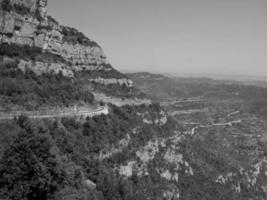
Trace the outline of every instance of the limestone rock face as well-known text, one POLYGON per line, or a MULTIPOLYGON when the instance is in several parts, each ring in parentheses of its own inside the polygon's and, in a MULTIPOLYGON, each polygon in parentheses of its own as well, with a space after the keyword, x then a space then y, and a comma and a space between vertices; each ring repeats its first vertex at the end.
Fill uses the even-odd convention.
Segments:
POLYGON ((34 0, 23 0, 25 1, 17 0, 11 0, 9 1, 13 4, 22 5, 26 7, 31 9, 32 12, 33 10, 33 12, 37 9, 38 3, 38 1, 34 0))
MULTIPOLYGON (((48 0, 39 0, 37 4, 37 8, 40 14, 40 17, 43 19, 45 19, 47 15, 47 8, 48 0)), ((35 1, 33 0, 27 0, 30 1, 35 1)))
MULTIPOLYGON (((1 43, 13 43, 21 45, 25 45, 34 46, 41 48, 46 51, 62 56, 66 60, 74 65, 86 65, 95 64, 99 65, 103 64, 107 64, 106 56, 101 48, 95 43, 86 46, 78 43, 74 44, 70 41, 63 41, 64 37, 63 28, 65 28, 61 26, 52 18, 47 16, 47 0, 14 0, 10 2, 10 5, 19 5, 25 9, 25 14, 17 13, 15 8, 9 11, 1 9, 1 22, 0 20, 1 43)), ((1 5, 4 0, 0 0, 1 5)))
POLYGON ((133 87, 133 81, 130 80, 126 78, 120 79, 114 79, 116 78, 110 79, 105 79, 98 77, 100 78, 95 79, 91 79, 92 83, 93 82, 99 83, 104 85, 117 84, 121 86, 124 85, 128 87, 133 87))
POLYGON ((30 61, 27 61, 21 60, 18 66, 22 71, 26 71, 24 70, 28 69, 34 72, 35 74, 40 75, 47 73, 52 73, 57 74, 62 73, 63 76, 72 77, 74 76, 73 71, 69 69, 66 65, 59 63, 50 63, 52 64, 41 62, 36 62, 34 63, 30 61))
POLYGON ((59 39, 58 41, 49 42, 48 45, 51 49, 53 51, 55 51, 59 53, 63 57, 71 62, 75 65, 84 65, 97 64, 95 65, 107 64, 106 56, 101 48, 97 46, 88 46, 88 47, 77 44, 75 45, 70 44, 66 42, 62 43, 61 44, 59 39))
MULTIPOLYGON (((39 47, 43 52, 47 52, 59 56, 66 61, 63 63, 53 63, 35 62, 27 63, 28 68, 32 69, 35 73, 40 74, 53 71, 55 73, 59 73, 60 71, 67 76, 73 76, 74 73, 78 71, 96 71, 103 70, 107 72, 114 70, 108 62, 102 49, 96 42, 92 41, 77 30, 72 28, 61 26, 56 20, 49 16, 47 16, 47 8, 48 0, 0 0, 0 45, 5 43, 7 44, 26 45, 32 47, 39 47)), ((106 85, 115 83, 121 85, 125 84, 128 87, 132 87, 133 84, 131 80, 127 79, 107 78, 99 77, 100 78, 92 81, 106 85)), ((25 64, 24 60, 21 60, 20 66, 26 65, 25 64)))

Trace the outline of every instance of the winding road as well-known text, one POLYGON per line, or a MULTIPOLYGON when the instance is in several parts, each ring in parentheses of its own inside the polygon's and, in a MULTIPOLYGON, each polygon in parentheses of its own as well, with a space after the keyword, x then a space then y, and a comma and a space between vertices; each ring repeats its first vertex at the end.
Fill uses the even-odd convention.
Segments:
POLYGON ((70 109, 67 111, 62 111, 48 110, 44 112, 46 113, 38 113, 38 111, 24 111, 10 112, 0 113, 0 120, 11 120, 22 115, 26 115, 30 118, 35 119, 56 118, 71 117, 75 116, 77 117, 81 116, 88 117, 86 116, 91 117, 103 114, 106 115, 109 113, 108 108, 105 106, 101 107, 99 107, 95 109, 86 109, 82 110, 74 109, 70 109))
POLYGON ((208 125, 203 125, 197 126, 193 128, 192 128, 191 133, 192 137, 195 133, 196 129, 201 128, 207 128, 215 126, 233 126, 234 124, 238 124, 242 122, 242 120, 234 120, 236 121, 232 121, 224 123, 219 123, 208 125))

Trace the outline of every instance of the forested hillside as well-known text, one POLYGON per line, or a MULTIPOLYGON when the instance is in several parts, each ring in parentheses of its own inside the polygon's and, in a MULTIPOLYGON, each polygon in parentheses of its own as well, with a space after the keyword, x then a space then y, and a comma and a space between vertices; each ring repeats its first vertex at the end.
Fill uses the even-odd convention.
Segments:
POLYGON ((74 28, 63 26, 52 17, 47 15, 47 0, 0 0, 0 199, 7 200, 163 200, 263 200, 267 199, 266 122, 266 105, 267 89, 235 83, 227 84, 204 78, 188 79, 179 79, 146 73, 125 75, 116 70, 108 61, 101 47, 95 42, 74 28), (71 110, 67 116, 58 114, 65 110, 71 110), (97 112, 104 107, 104 112, 97 112), (51 113, 45 115, 39 113, 51 113))

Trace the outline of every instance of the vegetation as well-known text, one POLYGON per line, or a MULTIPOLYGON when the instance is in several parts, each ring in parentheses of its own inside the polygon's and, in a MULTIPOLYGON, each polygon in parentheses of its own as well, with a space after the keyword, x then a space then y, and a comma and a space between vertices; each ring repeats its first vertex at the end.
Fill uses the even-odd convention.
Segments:
POLYGON ((265 99, 260 99, 258 100, 252 101, 250 105, 251 105, 250 108, 250 112, 254 114, 258 115, 264 118, 265 119, 267 119, 267 103, 265 99))
POLYGON ((0 193, 1 199, 4 198, 15 200, 26 199, 33 200, 37 199, 44 200, 52 198, 54 194, 61 186, 65 178, 64 171, 60 161, 56 158, 56 154, 51 152, 53 147, 53 143, 50 137, 42 132, 46 130, 37 130, 26 117, 22 117, 18 119, 17 124, 21 130, 19 131, 11 145, 6 148, 0 161, 0 193))
POLYGON ((104 65, 103 68, 110 68, 111 70, 107 71, 103 70, 83 71, 75 73, 75 82, 73 79, 65 77, 61 74, 56 75, 54 74, 45 74, 38 76, 29 70, 24 72, 18 69, 18 64, 21 59, 26 61, 52 63, 62 63, 69 64, 62 57, 46 52, 44 53, 40 48, 27 46, 21 46, 13 44, 2 44, 0 47, 0 90, 2 109, 4 107, 9 108, 15 105, 24 107, 28 109, 36 109, 42 106, 69 106, 79 102, 92 103, 94 102, 94 98, 91 92, 95 90, 106 93, 106 94, 122 98, 137 97, 144 97, 144 95, 139 93, 136 89, 126 87, 125 85, 119 86, 116 84, 107 86, 89 81, 87 80, 100 77, 105 78, 126 78, 124 75, 115 70, 109 65, 104 65))
POLYGON ((52 31, 53 29, 54 28, 50 25, 46 25, 38 24, 37 29, 35 33, 37 34, 35 35, 40 35, 38 34, 42 33, 43 30, 52 31))
POLYGON ((48 22, 49 23, 58 24, 57 20, 52 17, 53 16, 47 16, 48 22))
POLYGON ((165 127, 163 132, 161 129, 151 125, 147 126, 142 125, 142 122, 136 113, 146 111, 153 115, 158 113, 159 108, 156 104, 150 106, 137 106, 135 107, 127 106, 120 108, 115 106, 111 106, 109 115, 104 115, 88 118, 85 122, 77 121, 72 118, 65 118, 61 120, 56 120, 32 121, 23 116, 11 122, 4 122, 0 123, 0 141, 2 154, 0 154, 0 198, 8 200, 27 199, 85 199, 83 200, 92 199, 99 200, 112 199, 142 199, 149 195, 156 197, 155 190, 158 186, 146 187, 145 191, 142 185, 148 185, 152 183, 151 178, 137 179, 137 177, 127 180, 119 176, 113 169, 114 162, 131 159, 132 155, 131 151, 134 151, 147 142, 154 136, 162 136, 167 133, 169 128, 165 127), (127 153, 121 153, 107 161, 100 161, 97 157, 103 149, 108 149, 121 140, 126 137, 129 133, 133 139, 127 153), (97 184, 96 189, 89 189, 82 183, 88 179, 97 184), (141 124, 140 134, 136 135, 132 134, 132 129, 141 124))
POLYGON ((31 9, 27 7, 23 6, 25 5, 19 4, 13 4, 13 8, 15 12, 21 15, 29 15, 31 11, 31 9))
POLYGON ((124 99, 127 98, 138 98, 143 99, 148 97, 143 93, 138 90, 139 89, 134 88, 130 88, 125 85, 126 84, 121 85, 115 84, 105 85, 94 82, 93 81, 92 86, 96 92, 102 92, 107 95, 124 99))
POLYGON ((31 9, 27 7, 26 7, 22 4, 13 4, 9 1, 11 0, 4 0, 2 1, 2 5, 1 5, 3 10, 9 12, 12 10, 13 10, 17 13, 21 15, 29 15, 31 11, 31 9))
POLYGON ((99 47, 99 45, 95 42, 91 40, 82 33, 77 30, 73 28, 67 27, 62 27, 63 38, 63 42, 65 42, 73 44, 78 44, 86 46, 95 46, 99 47))
MULTIPOLYGON (((234 177, 232 181, 240 182, 242 193, 237 193, 232 187, 237 185, 233 182, 224 185, 215 182, 218 175, 230 172, 238 172, 240 166, 246 167, 251 162, 248 157, 253 153, 255 161, 261 155, 265 155, 266 145, 262 140, 259 146, 252 136, 255 130, 251 128, 251 136, 245 129, 247 125, 237 125, 199 130, 196 136, 182 134, 186 129, 169 118, 167 123, 163 125, 145 123, 144 118, 155 119, 159 118, 162 109, 159 105, 153 104, 148 106, 144 105, 138 106, 126 106, 120 107, 109 105, 109 115, 102 115, 84 120, 78 120, 74 118, 66 118, 54 120, 32 120, 22 117, 11 122, 0 122, 0 172, 5 175, 0 176, 0 198, 8 200, 19 199, 51 199, 58 200, 62 199, 79 200, 115 200, 161 199, 164 192, 170 191, 169 195, 179 194, 180 199, 189 200, 205 199, 210 200, 216 199, 221 200, 229 199, 244 200, 256 197, 260 200, 266 199, 261 189, 262 178, 259 178, 255 186, 246 189, 245 183, 247 179, 242 177, 234 177), (150 142, 161 138, 167 139, 167 144, 159 147, 154 159, 148 161, 146 168, 148 173, 145 177, 138 174, 138 168, 144 165, 136 153, 150 142), (185 171, 186 164, 170 164, 164 159, 165 153, 172 147, 175 152, 182 156, 192 168, 194 175, 189 175, 185 171), (118 174, 118 168, 136 160, 138 167, 133 169, 132 176, 126 178, 118 174), (167 170, 179 173, 179 181, 167 180, 161 177, 161 173, 167 170), (177 131, 182 133, 176 141, 169 140, 177 131), (24 171, 25 162, 30 164, 30 168, 24 171), (85 184, 88 180, 96 186, 92 187, 85 184), (8 184, 14 180, 19 184, 12 185, 8 184), (7 172, 7 165, 10 167, 12 173, 7 172), (16 189, 23 184, 23 190, 16 189), (30 172, 24 177, 23 171, 30 172), (122 147, 123 140, 128 142, 122 147), (33 185, 34 190, 28 189, 33 185), (42 148, 34 148, 39 145, 42 148), (37 179, 35 172, 39 174, 37 179), (30 152, 28 146, 32 147, 30 152), (21 151, 16 151, 17 147, 21 151), (21 164, 14 161, 18 160, 21 164), (34 191, 38 191, 37 195, 34 191)), ((32 92, 38 94, 46 84, 51 88, 46 89, 48 93, 45 99, 53 98, 58 103, 67 100, 71 102, 75 96, 75 91, 68 87, 74 87, 78 92, 85 84, 81 78, 73 82, 69 79, 60 75, 55 76, 49 75, 37 77, 29 72, 23 73, 16 68, 16 63, 7 63, 1 72, 1 79, 17 77, 12 81, 22 81, 17 86, 22 85, 23 81, 31 81, 29 85, 37 84, 40 88, 32 92), (72 82, 71 86, 61 86, 72 82)), ((240 97, 236 99, 246 99, 249 106, 253 99, 248 94, 260 97, 264 96, 264 90, 230 85, 217 85, 220 91, 224 91, 222 99, 225 103, 225 93, 228 99, 239 90, 240 97)), ((208 120, 217 116, 201 115, 190 120, 208 120)), ((16 88, 11 94, 25 94, 16 88)), ((229 104, 216 104, 226 109, 229 104)), ((189 105, 185 104, 183 109, 190 109, 189 105)), ((176 199, 177 196, 172 196, 166 199, 176 199)), ((115 86, 109 89, 116 90, 115 86)), ((199 108, 196 102, 194 107, 199 108)), ((217 101, 222 100, 216 96, 217 101)), ((22 88, 28 88, 24 84, 22 88)), ((220 116, 216 120, 221 121, 220 116)))
POLYGON ((12 9, 12 5, 10 1, 11 0, 3 0, 1 6, 4 11, 10 12, 12 9))
POLYGON ((105 78, 114 78, 118 79, 122 78, 126 78, 126 76, 113 68, 110 64, 103 64, 100 66, 98 66, 104 68, 101 70, 90 70, 78 72, 76 74, 77 77, 81 78, 85 77, 98 78, 98 77, 105 78), (106 70, 106 69, 111 69, 107 71, 106 70))
POLYGON ((82 102, 92 104, 94 101, 94 96, 78 82, 73 82, 71 78, 65 77, 61 74, 56 75, 52 74, 46 74, 39 76, 35 75, 32 71, 26 69, 24 73, 16 66, 18 65, 16 61, 10 61, 8 62, 4 62, 0 64, 0 94, 2 101, 1 106, 6 108, 7 110, 14 105, 20 106, 29 109, 37 109, 43 106, 70 106, 77 103, 82 102))
MULTIPOLYGON (((166 77, 159 75, 154 75, 143 73, 139 73, 135 74, 129 74, 130 78, 135 81, 135 85, 143 92, 149 95, 154 99, 159 101, 166 100, 170 100, 195 97, 200 97, 206 100, 210 103, 216 104, 218 107, 227 106, 222 104, 227 103, 228 108, 231 104, 235 109, 241 109, 245 112, 256 115, 262 117, 266 119, 266 108, 267 88, 249 85, 245 85, 238 82, 230 81, 217 81, 212 79, 204 78, 172 78, 166 77)), ((192 103, 189 105, 192 110, 192 103)), ((225 107, 221 109, 225 111, 225 107)))
POLYGON ((108 79, 126 79, 127 77, 123 74, 116 70, 109 64, 101 65, 102 68, 103 66, 103 70, 91 70, 80 71, 75 73, 75 77, 79 80, 83 80, 85 85, 91 85, 92 89, 98 92, 102 92, 107 95, 122 98, 136 98, 134 97, 140 98, 144 98, 147 96, 146 95, 135 88, 130 88, 125 85, 125 84, 121 85, 117 84, 112 84, 106 85, 92 81, 88 81, 88 79, 95 79, 99 78, 108 79), (107 68, 111 70, 106 71, 107 68))
POLYGON ((53 54, 48 52, 42 52, 42 49, 38 47, 32 47, 27 45, 19 46, 21 45, 11 44, 1 44, 0 49, 0 59, 2 55, 3 56, 7 56, 11 58, 18 59, 22 59, 28 61, 37 61, 51 63, 56 63, 61 62, 59 63, 64 63, 68 64, 65 59, 58 55, 53 54))
POLYGON ((222 185, 214 182, 210 169, 212 165, 218 170, 228 170, 231 162, 222 155, 231 151, 231 149, 223 149, 220 139, 206 140, 214 137, 214 132, 207 133, 203 141, 198 140, 188 141, 189 137, 183 141, 176 143, 177 151, 183 155, 193 168, 194 176, 190 176, 182 172, 183 166, 179 166, 179 182, 168 181, 162 178, 156 169, 172 169, 176 166, 168 165, 163 158, 166 151, 171 145, 167 143, 166 147, 162 147, 153 160, 148 162, 148 176, 139 176, 134 173, 130 178, 123 178, 114 169, 136 158, 134 153, 154 138, 169 138, 178 127, 170 120, 165 126, 145 125, 137 113, 148 113, 150 117, 156 117, 161 109, 158 105, 143 106, 125 106, 120 108, 110 105, 110 114, 89 118, 84 122, 78 121, 73 118, 64 118, 60 120, 39 120, 32 121, 22 116, 12 122, 0 123, 0 144, 1 148, 0 161, 0 197, 7 200, 20 199, 45 199, 98 200, 133 200, 144 199, 148 197, 155 199, 162 197, 163 191, 170 191, 174 194, 177 189, 181 199, 190 200, 206 199, 213 200, 215 195, 217 200, 230 199, 248 199, 256 196, 263 200, 264 194, 255 192, 252 188, 244 191, 240 195, 232 190, 231 185, 222 185), (103 160, 97 158, 104 149, 107 153, 128 135, 131 139, 127 147, 103 160), (96 184, 96 188, 89 188, 84 183, 87 179, 96 184), (223 151, 216 154, 214 148, 219 145, 223 151), (132 130, 139 126, 139 131, 133 134, 132 130), (17 187, 24 188, 18 191, 17 187), (203 166, 203 162, 208 163, 203 166), (11 185, 14 181, 16 184, 11 185))

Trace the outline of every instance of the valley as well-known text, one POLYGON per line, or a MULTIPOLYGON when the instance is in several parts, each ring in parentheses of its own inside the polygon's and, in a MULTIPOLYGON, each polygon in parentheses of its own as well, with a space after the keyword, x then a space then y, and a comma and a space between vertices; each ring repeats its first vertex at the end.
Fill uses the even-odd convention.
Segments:
POLYGON ((129 74, 124 74, 115 69, 109 62, 102 48, 94 41, 76 29, 62 25, 47 13, 48 0, 0 0, 0 200, 7 200, 267 200, 267 90, 262 82, 252 85, 240 82, 207 78, 191 78, 167 76, 144 72, 129 74))
POLYGON ((260 193, 266 191, 267 181, 266 155, 267 137, 266 129, 267 125, 266 115, 261 112, 265 109, 263 102, 266 97, 267 89, 254 86, 247 86, 240 84, 226 84, 221 81, 184 78, 168 77, 146 73, 128 74, 135 82, 136 86, 141 90, 149 94, 152 99, 160 104, 176 121, 181 127, 175 132, 184 137, 183 141, 184 145, 183 153, 195 173, 203 173, 205 177, 225 186, 228 185, 235 194, 233 199, 247 199, 251 194, 255 195, 260 199, 260 193), (252 188, 259 187, 255 194, 252 188), (262 107, 256 110, 258 104, 262 107))

